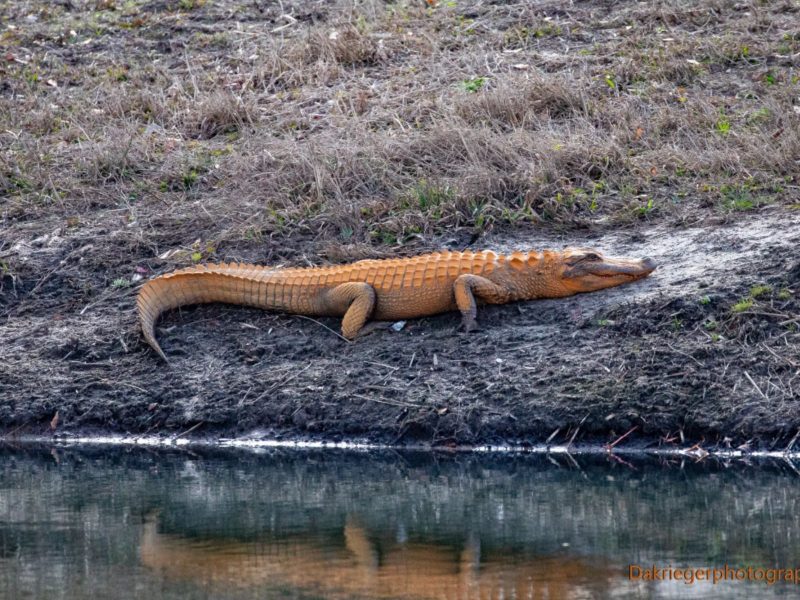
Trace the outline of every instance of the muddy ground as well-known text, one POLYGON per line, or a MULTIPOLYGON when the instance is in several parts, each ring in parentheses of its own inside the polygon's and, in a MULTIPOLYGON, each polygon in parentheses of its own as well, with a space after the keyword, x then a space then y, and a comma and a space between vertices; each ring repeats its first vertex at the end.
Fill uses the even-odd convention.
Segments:
POLYGON ((67 2, 50 5, 23 1, 4 4, 0 96, 0 435, 100 432, 331 439, 434 444, 610 442, 629 432, 623 443, 782 449, 800 432, 800 193, 796 177, 800 156, 797 7, 789 3, 587 3, 563 9, 561 3, 417 2, 67 2), (646 281, 588 296, 483 309, 480 333, 457 334, 458 315, 425 318, 348 344, 330 331, 339 325, 227 306, 187 308, 163 317, 157 333, 173 364, 167 369, 139 337, 133 306, 141 279, 195 262, 229 260, 298 265, 417 253, 440 247, 506 249, 594 245, 611 254, 653 257, 662 266, 646 281))

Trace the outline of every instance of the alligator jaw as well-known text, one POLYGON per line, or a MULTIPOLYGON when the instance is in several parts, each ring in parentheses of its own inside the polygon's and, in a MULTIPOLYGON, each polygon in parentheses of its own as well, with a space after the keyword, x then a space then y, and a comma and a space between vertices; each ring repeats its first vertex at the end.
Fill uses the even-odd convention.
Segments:
POLYGON ((563 276, 565 284, 576 292, 593 291, 610 287, 638 280, 652 273, 658 265, 652 258, 635 259, 607 257, 599 256, 599 260, 582 260, 564 270, 563 276))
POLYGON ((626 277, 632 280, 637 280, 650 274, 658 266, 652 258, 637 259, 609 258, 605 258, 600 262, 586 264, 587 275, 598 277, 626 277))

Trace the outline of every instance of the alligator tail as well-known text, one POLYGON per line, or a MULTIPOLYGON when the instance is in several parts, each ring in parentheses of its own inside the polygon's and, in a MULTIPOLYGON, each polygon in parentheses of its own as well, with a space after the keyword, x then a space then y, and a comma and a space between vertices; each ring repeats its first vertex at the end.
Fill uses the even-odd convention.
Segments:
POLYGON ((211 264, 190 267, 152 279, 143 285, 137 297, 137 308, 141 327, 145 339, 164 361, 169 362, 155 337, 155 325, 162 312, 182 306, 214 302, 237 302, 237 282, 242 278, 227 274, 239 265, 211 264))
POLYGON ((168 365, 167 357, 160 346, 155 336, 155 324, 160 314, 169 308, 171 303, 166 300, 175 295, 166 293, 166 288, 170 287, 170 283, 160 278, 146 282, 140 290, 136 301, 140 325, 145 339, 149 344, 168 365))

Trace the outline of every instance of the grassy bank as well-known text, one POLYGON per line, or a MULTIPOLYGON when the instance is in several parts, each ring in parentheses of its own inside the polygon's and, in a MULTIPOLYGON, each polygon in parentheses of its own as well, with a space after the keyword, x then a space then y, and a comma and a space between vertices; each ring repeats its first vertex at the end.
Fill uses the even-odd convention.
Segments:
MULTIPOLYGON (((625 311, 633 320, 621 346, 606 329, 592 330, 585 347, 607 344, 609 360, 661 345, 667 335, 677 362, 707 343, 729 343, 714 360, 697 355, 701 372, 732 365, 756 383, 738 383, 714 372, 677 390, 659 363, 637 363, 639 371, 608 383, 601 367, 581 363, 573 385, 557 372, 538 388, 521 375, 511 388, 482 389, 483 365, 474 385, 463 383, 469 365, 456 362, 435 382, 394 384, 376 426, 385 438, 411 436, 468 441, 587 429, 582 404, 567 412, 552 411, 545 402, 559 393, 606 402, 591 428, 598 436, 620 434, 638 422, 641 430, 670 437, 680 426, 698 434, 755 436, 763 412, 770 437, 784 441, 793 435, 797 380, 796 251, 790 225, 800 207, 797 172, 800 155, 800 8, 793 2, 585 2, 566 7, 560 2, 259 2, 75 0, 60 3, 6 2, 0 14, 0 294, 2 419, 10 428, 47 427, 58 410, 60 424, 118 429, 188 428, 198 422, 274 431, 369 435, 369 422, 349 419, 362 403, 373 408, 376 389, 357 389, 359 380, 314 378, 342 361, 340 347, 315 325, 272 318, 251 316, 270 337, 251 343, 235 328, 219 355, 198 358, 191 352, 219 344, 219 330, 201 323, 243 315, 216 307, 197 310, 200 327, 180 326, 172 343, 192 381, 175 373, 150 381, 156 364, 141 342, 131 308, 136 286, 143 278, 194 262, 228 260, 300 265, 409 254, 440 247, 480 247, 514 239, 525 245, 570 243, 623 234, 632 253, 638 237, 694 228, 720 233, 711 251, 724 247, 726 226, 769 218, 780 244, 711 284, 711 292, 698 292, 696 275, 668 289, 663 302, 625 311), (723 415, 685 423, 685 406, 717 393, 723 415), (655 390, 666 397, 663 422, 645 427, 642 409, 655 390), (286 401, 250 414, 243 405, 281 390, 291 376, 286 401), (308 406, 321 395, 334 401, 318 415, 308 406), (737 393, 761 407, 740 415, 737 393), (208 387, 215 376, 235 379, 233 386, 208 387), (461 404, 441 401, 457 387, 461 404), (669 300, 693 306, 678 314, 669 300), (308 356, 320 362, 299 375, 308 356)), ((346 352, 400 369, 393 361, 405 352, 438 356, 429 344, 380 337, 346 352)), ((456 345, 471 344, 476 360, 514 337, 499 318, 500 333, 456 345)), ((566 347, 577 321, 554 311, 550 313, 566 347)), ((534 324, 525 322, 517 348, 542 342, 534 324)), ((607 319, 600 304, 586 304, 588 323, 607 319)), ((380 389, 400 374, 372 378, 365 365, 360 374, 380 389)))

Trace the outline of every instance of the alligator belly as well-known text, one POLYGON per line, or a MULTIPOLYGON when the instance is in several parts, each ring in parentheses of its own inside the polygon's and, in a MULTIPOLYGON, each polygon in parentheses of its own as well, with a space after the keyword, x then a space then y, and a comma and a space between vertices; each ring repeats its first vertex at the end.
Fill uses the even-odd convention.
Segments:
POLYGON ((378 300, 372 319, 382 321, 416 318, 456 310, 455 298, 452 286, 447 287, 425 288, 406 288, 396 291, 384 291, 378 290, 378 300))

